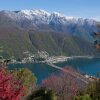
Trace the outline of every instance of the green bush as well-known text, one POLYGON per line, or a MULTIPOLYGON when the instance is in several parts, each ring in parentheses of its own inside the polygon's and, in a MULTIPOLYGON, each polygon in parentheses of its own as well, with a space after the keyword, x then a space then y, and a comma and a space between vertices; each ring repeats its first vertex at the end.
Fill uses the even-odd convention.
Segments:
POLYGON ((90 95, 87 94, 83 96, 77 96, 73 99, 76 100, 92 100, 90 96, 90 95))
POLYGON ((22 68, 18 70, 13 70, 13 74, 15 77, 16 78, 20 80, 21 80, 21 83, 22 81, 24 88, 25 86, 26 92, 25 90, 26 93, 30 91, 31 89, 35 87, 36 83, 36 77, 35 76, 29 69, 25 68, 22 68))

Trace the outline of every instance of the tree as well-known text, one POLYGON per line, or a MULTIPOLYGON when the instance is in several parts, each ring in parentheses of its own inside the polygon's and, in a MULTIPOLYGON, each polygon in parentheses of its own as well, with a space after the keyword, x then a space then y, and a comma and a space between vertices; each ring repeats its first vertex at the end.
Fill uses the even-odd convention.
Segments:
POLYGON ((21 98, 24 94, 23 90, 24 92, 24 88, 21 82, 19 81, 21 80, 17 80, 9 73, 8 72, 6 69, 2 68, 0 68, 0 100, 20 100, 21 98))
POLYGON ((87 93, 90 94, 91 98, 94 100, 100 100, 100 78, 99 80, 92 83, 90 83, 92 84, 88 86, 87 93))
POLYGON ((78 90, 78 85, 77 85, 75 77, 73 77, 70 75, 64 72, 63 71, 60 75, 56 76, 57 75, 52 75, 47 79, 43 80, 42 85, 43 86, 47 88, 55 91, 57 96, 57 100, 67 100, 65 99, 71 100, 73 96, 75 96, 77 94, 78 90))
POLYGON ((100 25, 97 25, 98 29, 99 29, 98 32, 94 32, 93 34, 94 40, 94 45, 96 49, 100 51, 100 25))
POLYGON ((100 78, 99 80, 91 82, 86 89, 85 93, 83 90, 83 93, 81 93, 74 98, 74 100, 100 100, 100 78))
POLYGON ((18 70, 13 70, 12 72, 15 78, 21 81, 26 90, 24 92, 28 94, 28 92, 29 92, 35 87, 36 83, 36 77, 35 76, 29 69, 25 68, 22 68, 18 70))

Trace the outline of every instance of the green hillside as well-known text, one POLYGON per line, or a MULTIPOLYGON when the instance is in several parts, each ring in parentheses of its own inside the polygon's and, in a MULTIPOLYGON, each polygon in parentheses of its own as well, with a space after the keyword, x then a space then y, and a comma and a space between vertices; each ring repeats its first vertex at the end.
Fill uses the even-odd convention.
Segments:
POLYGON ((35 50, 32 45, 27 32, 19 30, 20 29, 14 28, 5 28, 7 27, 3 28, 0 27, 0 47, 2 47, 2 50, 1 55, 3 55, 5 57, 13 56, 13 55, 17 57, 22 57, 23 55, 21 54, 25 51, 30 51, 35 50))
POLYGON ((64 33, 59 33, 48 31, 49 32, 45 31, 47 32, 41 31, 30 31, 29 34, 29 36, 33 46, 38 50, 43 51, 45 50, 46 51, 52 55, 54 54, 55 55, 66 55, 68 56, 77 55, 75 56, 80 55, 94 55, 96 54, 96 50, 94 49, 93 44, 92 44, 88 42, 82 38, 77 37, 63 34, 64 33))

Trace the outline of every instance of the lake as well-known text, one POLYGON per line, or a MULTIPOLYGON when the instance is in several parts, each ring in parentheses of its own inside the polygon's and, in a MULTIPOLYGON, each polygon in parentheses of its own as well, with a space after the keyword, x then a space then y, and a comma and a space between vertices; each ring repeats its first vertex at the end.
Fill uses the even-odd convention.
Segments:
MULTIPOLYGON (((59 63, 55 64, 60 67, 71 67, 82 73, 86 73, 86 74, 98 77, 97 74, 98 73, 100 73, 100 58, 96 58, 90 59, 86 58, 88 59, 84 58, 78 58, 74 59, 70 59, 66 62, 59 63)), ((59 70, 56 69, 51 67, 52 66, 45 65, 47 64, 38 63, 36 64, 12 64, 8 65, 9 70, 10 69, 19 68, 17 69, 25 67, 28 68, 34 73, 38 80, 37 81, 38 84, 41 83, 42 80, 46 78, 52 74, 58 74, 59 70)))

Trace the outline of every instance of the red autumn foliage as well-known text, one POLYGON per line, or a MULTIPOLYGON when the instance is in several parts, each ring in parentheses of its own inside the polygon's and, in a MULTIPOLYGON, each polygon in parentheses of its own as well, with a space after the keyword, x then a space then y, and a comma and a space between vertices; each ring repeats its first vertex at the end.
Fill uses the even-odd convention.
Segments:
POLYGON ((9 74, 5 68, 0 68, 0 100, 20 100, 23 95, 24 88, 23 87, 20 81, 15 79, 10 73, 9 74))

